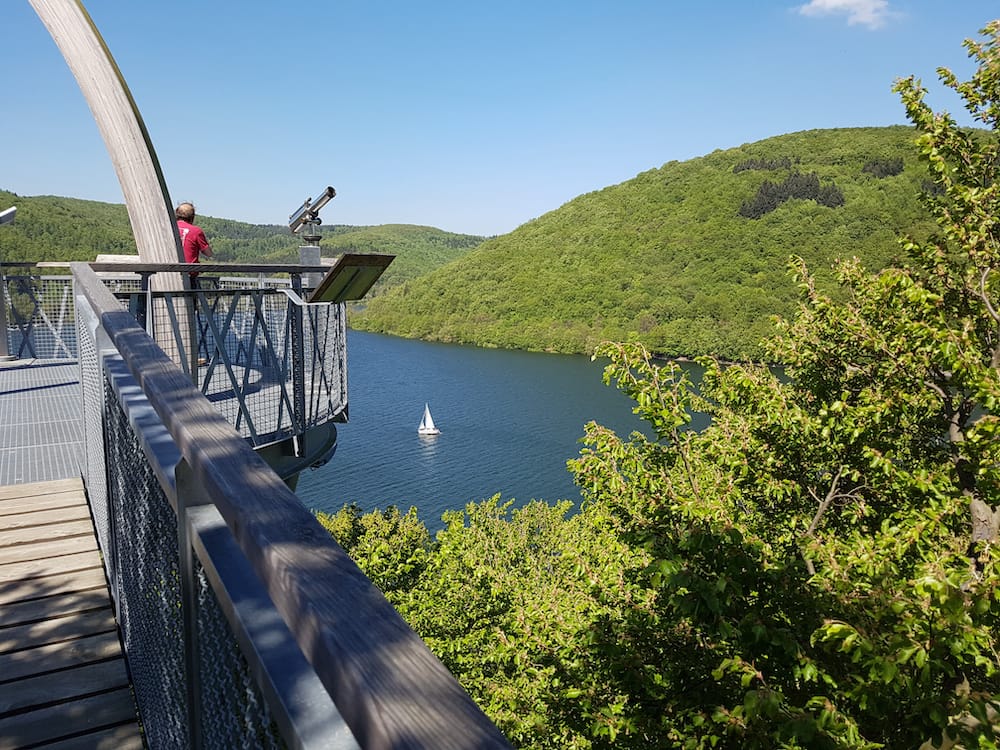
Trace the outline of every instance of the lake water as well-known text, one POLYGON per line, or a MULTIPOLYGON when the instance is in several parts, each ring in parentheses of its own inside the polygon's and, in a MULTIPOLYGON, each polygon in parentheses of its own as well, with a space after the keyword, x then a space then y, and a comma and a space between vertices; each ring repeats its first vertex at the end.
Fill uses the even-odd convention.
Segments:
POLYGON ((631 413, 632 401, 601 381, 603 364, 582 356, 544 354, 430 343, 354 331, 348 331, 349 423, 339 426, 338 450, 327 466, 302 472, 296 492, 308 508, 332 512, 354 501, 365 511, 395 505, 404 510, 414 505, 430 530, 441 528, 441 513, 498 494, 521 503, 534 499, 580 499, 565 461, 578 456, 585 425, 590 419, 626 435, 644 424, 631 413), (427 402, 441 435, 420 438, 416 431, 427 402))

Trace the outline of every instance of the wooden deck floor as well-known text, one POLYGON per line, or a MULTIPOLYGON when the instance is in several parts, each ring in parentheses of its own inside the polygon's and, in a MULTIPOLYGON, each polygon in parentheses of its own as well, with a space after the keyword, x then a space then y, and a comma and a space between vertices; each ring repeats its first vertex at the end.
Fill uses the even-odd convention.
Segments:
POLYGON ((60 748, 143 748, 143 743, 98 548, 80 479, 0 486, 0 749, 31 747, 60 748))

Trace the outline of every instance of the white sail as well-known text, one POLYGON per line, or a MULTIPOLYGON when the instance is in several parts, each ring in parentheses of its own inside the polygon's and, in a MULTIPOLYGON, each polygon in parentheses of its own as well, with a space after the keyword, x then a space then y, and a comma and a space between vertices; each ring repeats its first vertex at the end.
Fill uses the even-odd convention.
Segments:
POLYGON ((425 403, 425 409, 418 430, 418 434, 423 435, 435 435, 440 433, 440 430, 436 428, 430 413, 428 404, 425 403))

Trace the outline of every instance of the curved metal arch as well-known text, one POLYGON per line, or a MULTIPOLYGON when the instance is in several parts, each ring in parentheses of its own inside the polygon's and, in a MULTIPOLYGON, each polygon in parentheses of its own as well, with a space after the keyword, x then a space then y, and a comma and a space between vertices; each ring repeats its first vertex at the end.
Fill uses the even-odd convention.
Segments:
MULTIPOLYGON (((134 100, 113 57, 81 0, 28 0, 61 52, 91 110, 110 156, 123 192, 141 262, 160 263, 185 262, 168 190, 150 138, 134 100)), ((171 287, 178 288, 183 283, 181 274, 169 274, 177 277, 171 287)))

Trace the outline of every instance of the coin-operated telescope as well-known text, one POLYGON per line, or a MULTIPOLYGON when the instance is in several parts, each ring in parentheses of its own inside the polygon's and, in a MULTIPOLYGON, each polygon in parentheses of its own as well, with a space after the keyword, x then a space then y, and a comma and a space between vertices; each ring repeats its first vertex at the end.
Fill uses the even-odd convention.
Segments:
POLYGON ((330 264, 322 264, 319 244, 320 238, 318 228, 320 224, 319 212, 336 194, 334 188, 328 186, 314 202, 310 197, 289 217, 288 226, 295 235, 302 231, 303 240, 309 244, 299 247, 300 261, 303 265, 312 266, 328 265, 329 270, 324 274, 303 274, 303 281, 311 292, 307 294, 307 302, 339 303, 361 300, 395 257, 391 255, 371 254, 344 254, 330 264))
POLYGON ((317 244, 321 240, 318 229, 320 225, 319 211, 337 194, 333 187, 327 186, 314 203, 311 198, 307 198, 303 204, 289 216, 288 224, 291 232, 297 234, 301 229, 306 228, 302 235, 304 241, 311 244, 317 244))

